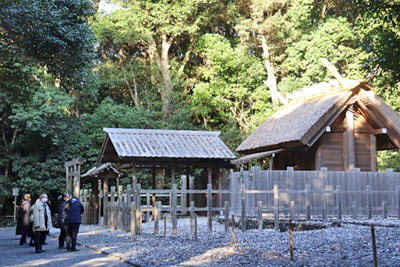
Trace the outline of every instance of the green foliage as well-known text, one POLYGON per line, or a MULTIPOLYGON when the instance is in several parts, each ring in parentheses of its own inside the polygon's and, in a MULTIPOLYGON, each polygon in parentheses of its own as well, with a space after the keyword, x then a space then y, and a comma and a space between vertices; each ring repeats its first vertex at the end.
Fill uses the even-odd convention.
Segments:
POLYGON ((14 222, 14 219, 9 217, 0 217, 0 228, 5 227, 14 227, 16 226, 16 222, 14 222))
POLYGON ((200 67, 197 72, 201 74, 200 80, 194 88, 191 103, 195 116, 207 127, 214 127, 218 128, 222 126, 228 125, 232 126, 233 121, 242 131, 248 132, 252 126, 260 123, 262 117, 264 119, 271 110, 271 105, 269 102, 269 93, 263 84, 263 80, 265 80, 265 74, 262 64, 256 57, 249 54, 247 48, 243 46, 237 46, 233 47, 229 41, 221 36, 216 34, 206 34, 200 39, 198 47, 198 53, 205 61, 205 65, 200 67))
POLYGON ((345 77, 349 79, 359 79, 365 77, 366 73, 362 68, 362 64, 367 58, 367 54, 361 49, 359 41, 360 37, 352 30, 352 25, 344 18, 328 18, 324 21, 313 31, 307 30, 308 33, 303 34, 298 41, 294 42, 288 46, 287 52, 287 58, 281 68, 288 74, 278 86, 283 91, 289 92, 309 86, 314 83, 329 80, 331 74, 326 69, 319 58, 327 58, 331 63, 337 67, 340 73, 345 77))
MULTIPOLYGON (((398 61, 400 57, 399 4, 392 0, 373 1, 367 0, 250 0, 246 1, 192 0, 167 1, 163 0, 114 1, 122 8, 110 14, 94 13, 91 0, 17 0, 0 2, 0 195, 9 195, 13 186, 34 194, 49 192, 55 197, 64 187, 64 161, 80 156, 84 161, 82 172, 95 165, 104 136, 103 127, 219 130, 224 141, 232 150, 273 112, 269 88, 265 84, 267 77, 265 64, 267 59, 273 67, 279 90, 283 93, 301 89, 314 83, 328 80, 330 75, 319 59, 324 57, 337 67, 343 76, 350 79, 363 78, 378 63, 383 67, 373 81, 377 93, 396 110, 400 111, 399 77, 400 69, 398 61), (168 85, 170 90, 168 116, 163 115, 166 91, 168 85)), ((378 162, 380 171, 390 167, 397 171, 400 163, 398 152, 388 151, 379 153, 378 162)), ((144 187, 150 186, 149 173, 139 173, 144 187)), ((129 183, 130 177, 123 177, 121 183, 129 183)))
POLYGON ((400 156, 398 151, 390 150, 386 150, 388 151, 380 151, 378 154, 377 162, 379 171, 386 171, 386 169, 391 168, 393 171, 398 172, 400 171, 400 156))
POLYGON ((0 29, 1 48, 12 51, 20 56, 22 55, 28 58, 30 62, 37 63, 42 66, 46 66, 50 72, 69 84, 76 84, 81 81, 79 78, 84 70, 92 64, 94 56, 93 50, 94 40, 93 35, 87 24, 87 18, 93 14, 92 6, 90 0, 60 0, 56 1, 52 0, 16 0, 14 1, 2 1, 0 4, 1 31, 0 29))

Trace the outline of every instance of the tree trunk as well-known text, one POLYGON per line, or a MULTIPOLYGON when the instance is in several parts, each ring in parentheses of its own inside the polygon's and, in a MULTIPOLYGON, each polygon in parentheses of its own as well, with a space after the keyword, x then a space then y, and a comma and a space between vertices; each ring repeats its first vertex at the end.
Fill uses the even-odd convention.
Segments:
MULTIPOLYGON (((8 146, 5 129, 5 127, 3 124, 2 131, 2 136, 4 144, 5 144, 6 152, 8 154, 12 153, 14 147, 18 132, 18 128, 15 128, 13 134, 11 141, 10 146, 8 146)), ((4 169, 4 181, 7 181, 8 178, 11 165, 12 163, 10 158, 5 164, 4 169)), ((0 216, 1 216, 4 204, 6 199, 5 196, 0 196, 0 216)))
POLYGON ((168 40, 167 36, 163 34, 162 38, 161 49, 161 55, 158 51, 154 41, 149 48, 150 59, 155 62, 161 74, 163 81, 163 86, 160 91, 161 98, 162 102, 162 111, 165 116, 169 116, 171 111, 171 106, 173 90, 173 85, 170 74, 170 68, 168 54, 171 46, 172 40, 168 40))
POLYGON ((262 44, 263 54, 264 65, 267 72, 267 79, 264 83, 270 90, 273 104, 279 104, 279 102, 282 102, 283 104, 287 104, 287 100, 278 92, 277 85, 276 77, 274 73, 274 69, 270 61, 269 49, 265 35, 261 35, 261 40, 262 44))

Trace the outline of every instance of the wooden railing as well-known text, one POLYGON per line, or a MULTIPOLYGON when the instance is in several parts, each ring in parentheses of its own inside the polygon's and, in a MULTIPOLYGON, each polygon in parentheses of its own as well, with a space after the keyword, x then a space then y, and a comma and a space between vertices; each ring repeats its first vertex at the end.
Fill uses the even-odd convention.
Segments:
MULTIPOLYGON (((233 214, 240 217, 242 228, 246 230, 246 223, 249 217, 257 218, 259 225, 265 217, 273 220, 277 228, 280 219, 304 220, 334 218, 341 220, 345 215, 354 218, 371 218, 376 215, 386 219, 389 214, 400 219, 400 185, 393 190, 372 190, 372 185, 367 185, 365 190, 345 190, 339 185, 333 190, 312 189, 311 185, 306 184, 304 190, 281 189, 278 184, 274 184, 271 190, 247 189, 245 184, 241 182, 239 190, 235 191, 229 190, 213 190, 210 183, 205 190, 187 190, 177 189, 177 185, 173 184, 171 190, 143 190, 139 183, 133 191, 131 184, 124 188, 120 186, 118 191, 113 185, 104 198, 103 193, 99 194, 100 207, 103 206, 103 222, 108 228, 130 231, 140 234, 142 230, 142 221, 154 220, 154 232, 158 234, 161 216, 170 216, 172 223, 172 232, 177 233, 177 215, 190 215, 192 225, 197 212, 207 213, 208 223, 208 229, 212 232, 212 217, 217 214, 224 216, 227 223, 229 216, 233 214), (213 206, 212 195, 228 194, 231 200, 239 196, 240 200, 239 212, 237 205, 232 209, 232 202, 227 201, 213 206), (206 195, 207 203, 206 207, 196 207, 194 201, 189 201, 190 205, 186 206, 187 201, 194 194, 206 195), (374 206, 372 200, 376 194, 384 194, 388 197, 393 199, 392 203, 398 204, 389 208, 386 201, 382 201, 381 205, 374 206), (344 200, 347 194, 354 195, 356 200, 365 198, 364 206, 356 205, 355 201, 347 207, 344 200), (249 200, 253 203, 256 196, 260 196, 267 201, 257 200, 256 205, 249 205, 249 200), (315 199, 325 200, 317 206, 313 205, 315 199), (289 205, 281 204, 287 202, 287 198, 290 198, 289 205), (291 199, 301 199, 297 202, 291 199)), ((85 191, 82 195, 82 201, 85 207, 90 207, 90 197, 89 191, 85 191)), ((89 223, 95 215, 90 215, 90 208, 84 214, 83 223, 89 223)))

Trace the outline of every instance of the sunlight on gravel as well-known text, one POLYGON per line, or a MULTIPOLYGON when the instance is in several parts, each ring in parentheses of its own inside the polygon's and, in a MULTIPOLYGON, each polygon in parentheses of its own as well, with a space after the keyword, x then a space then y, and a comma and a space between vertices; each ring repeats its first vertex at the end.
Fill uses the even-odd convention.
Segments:
POLYGON ((82 225, 78 241, 82 243, 122 257, 132 263, 144 266, 169 266, 173 265, 190 266, 239 266, 243 265, 260 266, 297 266, 301 265, 312 266, 369 266, 373 265, 369 225, 356 225, 352 223, 365 224, 375 223, 379 265, 384 266, 394 266, 400 263, 400 222, 396 220, 370 220, 360 221, 348 220, 339 227, 299 232, 294 232, 295 261, 291 262, 289 256, 289 238, 287 232, 278 232, 266 229, 262 231, 256 230, 236 231, 236 248, 232 248, 231 232, 225 234, 223 225, 213 221, 213 233, 208 233, 206 218, 198 218, 198 241, 195 241, 193 235, 190 231, 190 219, 179 219, 177 235, 171 235, 171 222, 169 221, 167 227, 167 236, 163 237, 163 227, 160 227, 160 234, 153 235, 154 223, 143 223, 143 235, 135 235, 123 231, 107 229, 92 225, 82 225))

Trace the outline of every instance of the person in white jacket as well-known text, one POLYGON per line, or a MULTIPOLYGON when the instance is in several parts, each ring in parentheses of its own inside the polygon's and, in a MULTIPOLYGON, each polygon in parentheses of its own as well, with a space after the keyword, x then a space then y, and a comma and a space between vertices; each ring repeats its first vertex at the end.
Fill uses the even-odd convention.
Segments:
POLYGON ((38 253, 45 252, 42 248, 42 244, 43 244, 46 236, 51 227, 51 213, 50 208, 47 203, 48 202, 48 198, 46 194, 42 194, 36 202, 32 207, 33 211, 33 230, 35 233, 35 252, 38 253))

